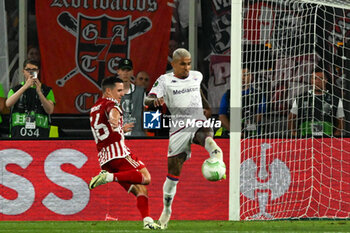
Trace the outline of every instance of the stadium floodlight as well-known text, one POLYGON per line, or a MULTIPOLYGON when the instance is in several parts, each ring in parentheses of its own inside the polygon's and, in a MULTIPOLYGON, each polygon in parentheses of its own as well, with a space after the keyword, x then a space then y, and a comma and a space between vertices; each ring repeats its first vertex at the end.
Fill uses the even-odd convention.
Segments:
POLYGON ((350 141, 349 137, 350 79, 350 0, 233 0, 231 4, 231 60, 230 171, 229 220, 324 218, 350 218, 350 141), (247 67, 250 83, 242 86, 241 73, 247 67))

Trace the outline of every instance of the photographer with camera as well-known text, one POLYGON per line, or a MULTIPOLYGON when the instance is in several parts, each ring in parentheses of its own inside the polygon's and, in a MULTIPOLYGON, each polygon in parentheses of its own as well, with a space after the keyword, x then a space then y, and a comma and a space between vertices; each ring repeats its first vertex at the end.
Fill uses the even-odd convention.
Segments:
POLYGON ((50 115, 54 112, 55 100, 52 88, 45 85, 40 82, 39 75, 40 66, 39 61, 28 59, 24 61, 23 68, 24 77, 25 81, 9 90, 8 97, 6 101, 6 106, 11 108, 10 127, 10 138, 48 138, 50 129, 50 115))

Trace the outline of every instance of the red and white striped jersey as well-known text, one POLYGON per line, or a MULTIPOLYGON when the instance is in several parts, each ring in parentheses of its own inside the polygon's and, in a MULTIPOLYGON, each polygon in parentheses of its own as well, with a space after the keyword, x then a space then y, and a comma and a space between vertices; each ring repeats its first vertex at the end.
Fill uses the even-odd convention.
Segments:
POLYGON ((130 154, 130 150, 124 143, 124 133, 122 127, 123 123, 122 118, 122 110, 118 106, 118 102, 111 98, 100 98, 90 110, 90 124, 91 128, 96 144, 98 152, 98 156, 99 162, 101 166, 109 161, 113 159, 123 158, 130 154), (109 112, 114 108, 117 109, 121 116, 119 122, 118 127, 113 130, 111 125, 108 120, 109 116, 109 112))

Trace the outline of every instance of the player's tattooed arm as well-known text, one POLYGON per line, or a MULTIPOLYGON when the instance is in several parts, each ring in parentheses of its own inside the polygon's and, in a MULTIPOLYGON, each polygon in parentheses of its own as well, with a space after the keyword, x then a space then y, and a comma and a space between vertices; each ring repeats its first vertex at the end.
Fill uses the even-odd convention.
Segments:
POLYGON ((151 94, 147 96, 144 101, 145 106, 147 106, 149 110, 150 109, 155 109, 162 106, 164 104, 164 100, 163 97, 159 98, 157 98, 157 96, 153 94, 151 94))
POLYGON ((150 108, 153 107, 154 100, 156 100, 156 95, 152 94, 151 94, 147 96, 146 96, 144 100, 144 105, 150 108))

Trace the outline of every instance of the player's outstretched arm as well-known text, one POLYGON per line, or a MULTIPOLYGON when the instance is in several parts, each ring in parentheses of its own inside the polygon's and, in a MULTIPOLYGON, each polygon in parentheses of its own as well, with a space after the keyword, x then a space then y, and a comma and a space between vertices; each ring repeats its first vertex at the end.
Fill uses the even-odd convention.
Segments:
POLYGON ((155 109, 162 106, 164 104, 164 100, 163 97, 159 98, 157 98, 157 96, 153 94, 149 95, 145 98, 144 103, 146 107, 147 105, 148 109, 155 109))
POLYGON ((152 94, 151 94, 147 96, 146 96, 144 101, 145 107, 146 105, 149 109, 150 108, 154 107, 154 102, 157 98, 156 95, 152 94))

